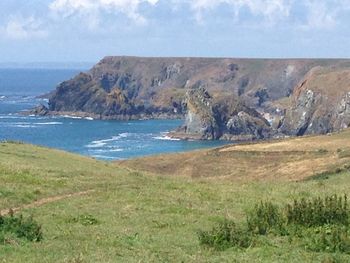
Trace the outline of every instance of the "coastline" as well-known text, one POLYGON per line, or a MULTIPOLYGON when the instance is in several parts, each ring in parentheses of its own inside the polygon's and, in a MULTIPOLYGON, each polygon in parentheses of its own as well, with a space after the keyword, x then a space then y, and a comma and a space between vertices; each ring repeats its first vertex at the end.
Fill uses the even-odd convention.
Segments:
POLYGON ((113 115, 109 116, 105 115, 86 112, 76 111, 49 111, 45 106, 41 105, 33 109, 21 112, 19 113, 22 115, 27 116, 31 115, 38 116, 66 117, 91 119, 96 120, 116 120, 120 121, 137 120, 182 120, 186 117, 182 114, 157 113, 151 114, 147 114, 141 113, 143 114, 125 115, 113 115))

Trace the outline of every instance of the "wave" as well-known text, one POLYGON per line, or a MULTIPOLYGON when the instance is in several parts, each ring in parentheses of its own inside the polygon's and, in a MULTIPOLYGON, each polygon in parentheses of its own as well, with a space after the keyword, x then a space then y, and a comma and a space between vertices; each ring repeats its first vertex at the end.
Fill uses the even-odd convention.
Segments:
POLYGON ((118 152, 122 152, 125 150, 120 148, 115 148, 113 149, 98 149, 92 151, 94 152, 99 153, 103 153, 118 152))
POLYGON ((91 148, 100 148, 106 145, 107 143, 99 141, 94 141, 89 144, 84 147, 91 148))
POLYGON ((69 115, 63 115, 59 117, 74 119, 81 119, 90 120, 94 120, 94 118, 90 117, 84 117, 69 115))
POLYGON ((91 142, 87 145, 84 147, 91 148, 101 148, 107 145, 107 143, 109 143, 120 140, 121 139, 126 138, 132 135, 132 133, 129 133, 125 132, 127 133, 122 133, 112 137, 108 139, 96 140, 91 142))
POLYGON ((9 125, 10 127, 19 128, 38 128, 38 126, 29 124, 12 124, 14 125, 9 125))
POLYGON ((90 144, 89 143, 87 147, 91 146, 89 147, 93 148, 97 146, 94 145, 98 145, 103 144, 102 146, 106 145, 108 142, 112 142, 120 140, 120 139, 129 137, 131 134, 132 133, 124 132, 125 133, 121 133, 116 136, 111 137, 113 138, 100 140, 92 141, 90 144))
POLYGON ((46 122, 42 123, 35 123, 35 125, 61 125, 64 123, 60 122, 46 122))
POLYGON ((26 120, 40 120, 49 119, 46 117, 41 117, 34 115, 22 116, 18 114, 9 114, 5 115, 0 115, 0 119, 9 119, 26 120))
POLYGON ((90 155, 93 157, 99 159, 111 159, 109 160, 113 159, 117 159, 115 157, 103 155, 90 155))
POLYGON ((174 141, 180 141, 180 139, 176 138, 169 137, 167 134, 169 134, 169 132, 165 132, 161 133, 161 136, 156 136, 152 138, 158 140, 174 141))
POLYGON ((153 139, 160 140, 175 141, 179 141, 181 140, 177 138, 173 138, 168 136, 155 136, 157 137, 153 137, 153 139))
POLYGON ((4 95, 0 96, 0 100, 6 99, 6 96, 2 96, 4 95))
POLYGON ((62 115, 61 117, 65 118, 78 119, 82 119, 82 117, 67 115, 62 115))

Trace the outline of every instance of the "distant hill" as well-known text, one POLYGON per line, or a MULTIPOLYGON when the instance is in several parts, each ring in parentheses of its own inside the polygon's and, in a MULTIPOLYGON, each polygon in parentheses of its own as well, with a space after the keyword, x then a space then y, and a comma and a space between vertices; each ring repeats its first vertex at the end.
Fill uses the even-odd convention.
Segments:
POLYGON ((0 69, 73 69, 88 70, 95 63, 89 62, 28 62, 24 63, 12 62, 1 62, 0 65, 0 69))
MULTIPOLYGON (((334 113, 331 118, 326 118, 309 128, 294 128, 310 124, 303 121, 303 113, 296 115, 291 113, 296 106, 290 98, 296 94, 296 90, 307 79, 308 87, 313 88, 315 79, 311 73, 318 69, 328 72, 323 78, 327 80, 322 85, 322 92, 318 95, 327 97, 328 92, 337 88, 338 78, 333 76, 333 72, 350 70, 350 60, 332 59, 242 59, 220 58, 153 58, 131 57, 105 57, 90 70, 60 84, 50 98, 49 111, 54 114, 72 113, 104 119, 182 118, 186 117, 187 121, 181 131, 183 137, 205 139, 261 139, 288 135, 302 135, 306 133, 325 133, 348 127, 350 123, 350 112, 344 111, 343 121, 336 121, 341 116, 334 113), (202 105, 196 100, 203 96, 189 91, 199 89, 208 94, 207 109, 187 106, 202 105), (324 128, 315 128, 320 125, 324 128)), ((342 99, 350 89, 350 76, 339 76, 343 79, 338 85, 342 85, 341 91, 334 100, 341 104, 342 99)), ((313 107, 324 106, 319 101, 313 107)), ((324 113, 328 114, 329 107, 324 113)))

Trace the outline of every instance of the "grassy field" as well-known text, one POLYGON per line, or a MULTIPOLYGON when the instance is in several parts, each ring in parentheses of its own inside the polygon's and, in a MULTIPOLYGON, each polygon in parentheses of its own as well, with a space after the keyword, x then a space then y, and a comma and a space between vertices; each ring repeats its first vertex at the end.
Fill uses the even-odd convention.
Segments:
POLYGON ((225 179, 245 182, 254 180, 263 181, 297 181, 302 180, 316 174, 330 171, 331 172, 345 166, 350 163, 350 129, 342 132, 329 135, 292 138, 280 140, 274 140, 257 143, 251 143, 225 146, 220 148, 173 154, 153 156, 142 158, 123 161, 118 162, 119 165, 156 174, 168 176, 182 176, 196 178, 206 178, 216 180, 221 179, 225 179))
POLYGON ((350 131, 331 136, 313 137, 253 145, 229 146, 214 150, 186 154, 152 157, 121 163, 107 163, 51 149, 16 143, 0 143, 0 210, 5 211, 9 208, 24 207, 20 212, 25 216, 33 215, 35 220, 42 224, 44 239, 37 243, 14 239, 0 244, 0 262, 350 262, 350 255, 342 254, 317 253, 306 250, 303 242, 285 237, 261 236, 257 245, 246 249, 231 248, 224 251, 218 251, 200 246, 197 235, 198 230, 208 230, 224 218, 233 219, 237 222, 245 222, 245 213, 261 200, 266 200, 281 204, 291 203, 296 198, 349 193, 350 173, 344 166, 349 163, 350 131), (330 171, 312 180, 305 180, 310 176, 326 171, 330 171), (191 156, 193 161, 203 160, 199 163, 185 161, 182 156, 191 156), (288 172, 280 174, 283 165, 289 165, 288 172), (311 168, 298 168, 302 162, 311 168), (175 163, 170 168, 171 158, 175 163), (225 169, 219 167, 225 163, 225 169), (319 170, 314 167, 322 166, 319 170))

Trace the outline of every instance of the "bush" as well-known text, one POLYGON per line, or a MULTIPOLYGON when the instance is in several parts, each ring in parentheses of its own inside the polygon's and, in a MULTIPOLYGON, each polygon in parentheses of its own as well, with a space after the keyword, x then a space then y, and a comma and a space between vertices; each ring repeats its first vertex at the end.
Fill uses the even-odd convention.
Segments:
POLYGON ((285 232, 284 228, 285 222, 285 218, 284 220, 283 214, 278 206, 270 202, 262 202, 257 204, 253 210, 247 215, 247 222, 249 231, 251 231, 258 234, 263 235, 267 234, 270 230, 275 230, 282 234, 285 232))
POLYGON ((38 242, 42 240, 43 236, 41 226, 31 217, 24 219, 22 215, 16 216, 12 213, 8 216, 0 216, 0 235, 3 239, 6 233, 10 234, 14 234, 18 238, 22 238, 34 242, 38 242))
POLYGON ((334 226, 330 226, 322 227, 319 229, 313 229, 314 233, 310 233, 308 241, 306 246, 309 250, 317 252, 324 252, 335 253, 337 252, 350 254, 350 239, 349 230, 343 226, 336 225, 334 226))
POLYGON ((201 245, 204 245, 212 247, 218 250, 223 250, 232 247, 246 248, 252 245, 253 241, 253 236, 251 232, 246 229, 241 228, 236 225, 233 221, 225 219, 225 220, 221 222, 210 231, 198 231, 198 237, 201 245))
POLYGON ((330 224, 339 224, 348 225, 349 221, 349 212, 347 200, 347 196, 337 198, 337 194, 333 196, 329 196, 322 199, 318 197, 311 200, 301 199, 300 201, 294 200, 294 203, 290 205, 287 205, 286 210, 287 224, 295 224, 309 227, 316 226, 320 226, 330 224))
POLYGON ((247 214, 247 224, 245 228, 239 227, 232 221, 226 219, 209 231, 199 231, 198 236, 201 245, 206 245, 221 250, 231 247, 235 247, 246 248, 252 245, 259 235, 275 234, 280 235, 288 235, 290 239, 295 238, 302 240, 307 241, 306 248, 318 252, 331 252, 350 253, 349 209, 348 210, 347 196, 341 197, 335 195, 321 198, 294 200, 294 203, 287 205, 284 210, 270 202, 261 202, 255 205, 254 209, 247 214))

